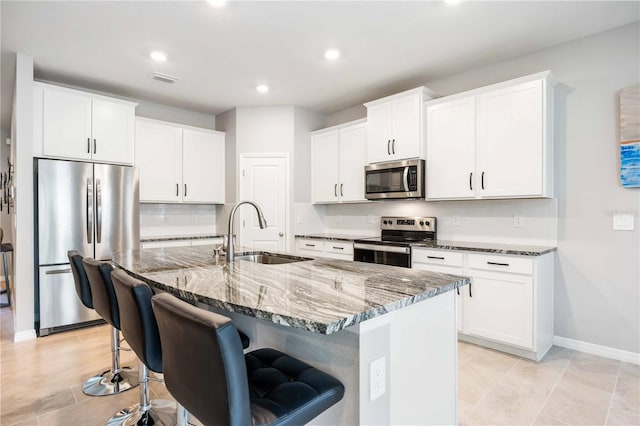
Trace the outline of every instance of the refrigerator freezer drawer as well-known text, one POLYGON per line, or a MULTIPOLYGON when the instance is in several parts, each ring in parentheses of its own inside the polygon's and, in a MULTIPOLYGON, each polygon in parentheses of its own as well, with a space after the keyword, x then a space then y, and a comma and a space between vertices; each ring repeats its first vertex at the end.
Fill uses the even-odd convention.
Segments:
POLYGON ((76 293, 74 281, 69 264, 53 266, 40 267, 39 274, 40 330, 58 327, 68 326, 89 321, 99 320, 100 316, 92 309, 86 308, 79 299, 76 293))

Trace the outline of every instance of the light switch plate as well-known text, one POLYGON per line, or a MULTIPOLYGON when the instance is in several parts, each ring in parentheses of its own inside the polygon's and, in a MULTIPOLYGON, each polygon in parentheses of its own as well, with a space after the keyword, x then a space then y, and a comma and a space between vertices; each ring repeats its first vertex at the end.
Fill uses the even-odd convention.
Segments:
POLYGON ((634 214, 613 214, 613 230, 624 231, 632 231, 635 229, 634 218, 634 214))
POLYGON ((374 222, 374 216, 373 214, 369 214, 367 217, 367 223, 369 224, 373 224, 374 222))

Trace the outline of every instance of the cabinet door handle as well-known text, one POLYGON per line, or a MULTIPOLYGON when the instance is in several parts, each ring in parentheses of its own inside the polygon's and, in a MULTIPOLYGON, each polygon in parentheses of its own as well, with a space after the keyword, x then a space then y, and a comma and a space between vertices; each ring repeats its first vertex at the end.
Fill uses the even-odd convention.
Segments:
POLYGON ((485 190, 484 185, 484 178, 485 172, 483 171, 481 175, 481 189, 485 190))
POLYGON ((179 185, 180 184, 176 183, 176 197, 179 196, 179 185))
POLYGON ((97 141, 94 137, 93 142, 94 145, 93 154, 96 154, 97 148, 97 141))
POLYGON ((392 152, 395 156, 395 139, 393 139, 392 142, 392 152))
POLYGON ((87 138, 87 153, 90 153, 91 151, 91 143, 90 138, 87 138))
POLYGON ((508 267, 509 265, 508 263, 504 263, 494 262, 487 261, 487 264, 491 265, 502 266, 508 267))
POLYGON ((341 196, 345 195, 343 193, 343 185, 341 182, 340 187, 340 194, 341 196))
POLYGON ((305 243, 305 246, 310 247, 315 247, 315 244, 311 244, 305 243))
POLYGON ((472 295, 472 284, 470 281, 469 286, 469 296, 471 299, 472 295))
POLYGON ((469 184, 470 190, 473 190, 472 182, 473 172, 470 172, 469 180, 469 184))
POLYGON ((187 194, 187 185, 185 182, 184 187, 184 195, 186 198, 187 194))
POLYGON ((456 288, 457 292, 457 295, 460 295, 460 287, 458 287, 456 288))
POLYGON ((388 155, 391 155, 390 146, 391 141, 389 140, 388 139, 388 144, 387 148, 388 152, 388 155))
POLYGON ((334 246, 331 248, 339 250, 344 250, 344 247, 338 247, 334 246))
POLYGON ((432 256, 427 256, 427 258, 432 259, 437 259, 442 260, 446 259, 444 257, 432 256))
POLYGON ((337 194, 337 184, 338 183, 334 184, 334 195, 335 197, 339 196, 337 194))

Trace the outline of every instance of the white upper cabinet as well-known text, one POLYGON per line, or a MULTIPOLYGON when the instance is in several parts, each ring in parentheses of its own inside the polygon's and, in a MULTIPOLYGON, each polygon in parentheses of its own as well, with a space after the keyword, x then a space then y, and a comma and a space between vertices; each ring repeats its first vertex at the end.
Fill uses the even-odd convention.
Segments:
POLYGON ((534 198, 553 197, 553 91, 554 81, 549 71, 427 102, 427 148, 426 175, 427 199, 508 198, 534 198))
POLYGON ((136 124, 135 165, 139 168, 140 184, 140 202, 195 203, 218 204, 224 203, 225 166, 224 159, 224 133, 202 129, 188 128, 179 125, 141 118, 136 118, 136 124))
POLYGON ((183 201, 188 202, 215 203, 224 203, 225 161, 224 147, 225 135, 219 132, 200 131, 185 129, 182 135, 182 146, 183 160, 182 164, 183 190, 183 201))
POLYGON ((427 107, 427 155, 426 178, 426 197, 431 199, 448 198, 474 198, 473 177, 475 170, 475 124, 476 104, 475 97, 471 97, 427 107))
POLYGON ((100 96, 42 83, 34 83, 34 154, 38 156, 84 160, 110 163, 133 164, 134 136, 135 103, 100 96))
POLYGON ((364 194, 364 166, 366 162, 367 143, 366 126, 362 119, 357 121, 313 132, 311 138, 312 203, 329 203, 366 201, 364 194))
POLYGON ((368 128, 368 153, 367 162, 372 163, 414 158, 424 158, 425 150, 423 107, 424 102, 435 97, 434 93, 423 87, 415 89, 366 103, 368 128))

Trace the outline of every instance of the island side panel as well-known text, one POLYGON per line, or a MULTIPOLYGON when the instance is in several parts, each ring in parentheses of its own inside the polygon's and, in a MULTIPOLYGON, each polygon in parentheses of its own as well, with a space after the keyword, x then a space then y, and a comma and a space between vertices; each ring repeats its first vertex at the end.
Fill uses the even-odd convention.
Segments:
POLYGON ((390 387, 390 424, 436 425, 457 424, 457 344, 455 298, 455 292, 451 291, 394 312, 391 320, 390 369, 388 376, 390 387))

